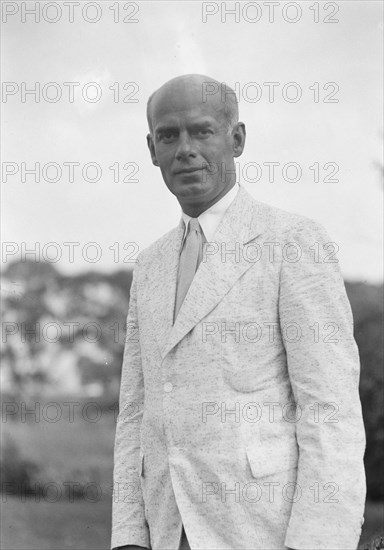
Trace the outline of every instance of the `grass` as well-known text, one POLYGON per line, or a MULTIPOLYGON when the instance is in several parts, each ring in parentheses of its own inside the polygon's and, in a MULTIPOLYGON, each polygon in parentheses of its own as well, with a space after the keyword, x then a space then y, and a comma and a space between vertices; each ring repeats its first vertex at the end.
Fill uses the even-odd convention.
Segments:
POLYGON ((380 538, 384 536, 384 502, 371 502, 367 501, 365 509, 365 521, 362 532, 359 548, 363 550, 367 548, 374 550, 378 547, 377 550, 384 550, 384 543, 380 548, 380 538))
MULTIPOLYGON (((109 411, 102 411, 100 418, 97 422, 92 422, 86 419, 81 404, 71 422, 69 417, 63 416, 57 423, 46 421, 42 415, 40 421, 16 422, 10 420, 2 425, 2 439, 5 445, 9 444, 17 448, 18 457, 19 461, 27 461, 37 466, 38 470, 31 481, 43 484, 49 482, 61 483, 71 481, 76 481, 84 484, 92 482, 100 483, 104 480, 112 478, 113 454, 113 445, 115 428, 114 415, 109 411)), ((95 407, 89 407, 88 411, 90 416, 95 411, 95 407)), ((63 412, 69 408, 59 404, 63 412)), ((27 418, 33 419, 30 414, 27 418)))
MULTIPOLYGON (((13 475, 7 479, 15 479, 14 473, 18 467, 24 472, 26 463, 34 465, 36 469, 31 468, 30 485, 40 487, 41 492, 26 499, 20 495, 2 495, 1 512, 1 539, 0 548, 8 550, 23 550, 102 549, 108 549, 110 543, 112 486, 113 450, 115 427, 114 414, 107 410, 102 409, 100 419, 96 422, 89 422, 82 413, 83 403, 75 409, 76 413, 71 423, 68 413, 69 408, 59 403, 59 408, 64 414, 58 422, 48 422, 42 415, 39 422, 34 421, 33 416, 27 415, 28 422, 15 422, 10 420, 2 425, 2 440, 11 450, 9 469, 13 475), (76 498, 71 501, 68 496, 68 482, 76 482, 80 484, 81 498, 76 498), (103 490, 98 496, 91 485, 84 497, 83 488, 95 483, 103 490)), ((9 486, 9 493, 16 493, 17 486, 14 484, 9 486)), ((88 410, 90 416, 96 411, 91 406, 88 410)), ((48 414, 54 416, 53 408, 48 414)))
POLYGON ((110 500, 107 496, 98 503, 88 503, 83 501, 48 503, 43 501, 36 503, 32 500, 21 502, 19 498, 15 497, 8 498, 6 503, 2 503, 2 510, 1 549, 6 550, 59 550, 70 549, 77 550, 84 549, 101 550, 110 548, 110 531, 111 517, 110 500))
MULTIPOLYGON (((5 550, 104 550, 109 550, 110 544, 112 489, 113 447, 115 428, 114 414, 104 408, 99 422, 88 422, 80 412, 82 407, 78 407, 78 411, 72 423, 66 416, 56 423, 44 421, 27 423, 8 421, 2 425, 2 436, 5 443, 12 442, 17 452, 12 451, 11 460, 12 467, 28 463, 37 466, 36 470, 31 469, 32 483, 38 483, 44 488, 48 482, 54 482, 62 491, 61 497, 57 492, 46 491, 36 497, 31 497, 23 501, 20 495, 2 495, 1 512, 1 538, 0 547, 5 550), (93 491, 87 492, 87 498, 78 498, 70 501, 63 482, 79 482, 83 488, 88 483, 98 483, 103 490, 97 502, 93 491), (56 498, 56 502, 48 501, 56 498)), ((376 503, 368 502, 366 506, 366 518, 359 548, 363 550, 380 548, 379 539, 384 532, 384 503, 376 503), (375 537, 379 537, 375 544, 370 544, 375 537)))
MULTIPOLYGON (((107 494, 98 503, 88 503, 83 501, 48 503, 43 501, 36 503, 32 500, 22 503, 18 497, 7 498, 7 502, 2 504, 2 524, 1 549, 6 550, 64 550, 68 549, 77 550, 108 550, 110 546, 111 514, 111 500, 107 494)), ((373 537, 374 532, 383 531, 383 504, 368 503, 366 515, 366 520, 359 548, 364 549, 376 550, 376 544, 368 546, 373 537)))

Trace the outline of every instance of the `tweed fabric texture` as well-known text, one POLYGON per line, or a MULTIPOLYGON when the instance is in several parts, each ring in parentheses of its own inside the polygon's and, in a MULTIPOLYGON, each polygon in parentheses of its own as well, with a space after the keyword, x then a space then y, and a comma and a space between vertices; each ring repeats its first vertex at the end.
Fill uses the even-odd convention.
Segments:
POLYGON ((365 495, 364 454, 365 438, 359 394, 359 355, 353 336, 352 314, 330 237, 318 223, 256 201, 241 187, 207 248, 174 324, 173 320, 179 253, 183 235, 183 223, 140 253, 133 277, 127 322, 129 328, 124 354, 120 393, 120 413, 116 428, 112 538, 111 547, 135 544, 156 550, 178 550, 183 524, 192 550, 266 550, 279 549, 356 550, 362 526, 365 495))

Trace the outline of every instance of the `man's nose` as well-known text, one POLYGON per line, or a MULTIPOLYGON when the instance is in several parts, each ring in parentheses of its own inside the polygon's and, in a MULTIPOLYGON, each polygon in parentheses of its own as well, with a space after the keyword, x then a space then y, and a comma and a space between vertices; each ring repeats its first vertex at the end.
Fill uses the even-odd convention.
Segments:
POLYGON ((182 132, 179 136, 178 144, 175 156, 177 160, 184 160, 188 158, 192 158, 196 157, 196 152, 194 148, 193 142, 187 132, 182 132))

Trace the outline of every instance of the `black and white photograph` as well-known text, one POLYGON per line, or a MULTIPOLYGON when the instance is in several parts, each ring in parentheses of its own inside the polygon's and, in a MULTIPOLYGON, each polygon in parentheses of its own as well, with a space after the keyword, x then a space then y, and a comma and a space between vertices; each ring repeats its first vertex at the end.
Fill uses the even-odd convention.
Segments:
POLYGON ((1 26, 1 481, 0 549, 9 550, 384 550, 383 185, 383 4, 382 0, 298 1, 101 0, 1 1, 1 26))

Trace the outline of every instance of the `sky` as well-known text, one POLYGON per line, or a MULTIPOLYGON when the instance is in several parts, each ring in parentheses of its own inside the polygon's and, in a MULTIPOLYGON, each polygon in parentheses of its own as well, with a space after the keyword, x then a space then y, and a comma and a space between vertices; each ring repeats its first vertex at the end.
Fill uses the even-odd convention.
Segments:
POLYGON ((180 207, 163 182, 159 169, 153 166, 146 146, 146 101, 151 93, 169 79, 185 73, 201 73, 226 83, 238 93, 240 116, 248 131, 244 153, 238 160, 239 180, 256 199, 320 221, 340 248, 338 254, 343 275, 349 280, 382 282, 382 224, 383 188, 381 179, 383 137, 382 94, 382 3, 378 1, 354 2, 279 2, 273 7, 271 2, 64 2, 2 2, 3 15, 2 36, 2 237, 3 245, 2 268, 15 259, 52 260, 57 268, 68 274, 91 270, 109 271, 133 267, 136 254, 173 227, 180 220, 180 207), (41 181, 27 171, 36 168, 41 181), (36 14, 25 13, 37 4, 36 14), (38 255, 27 254, 32 248, 38 255))

